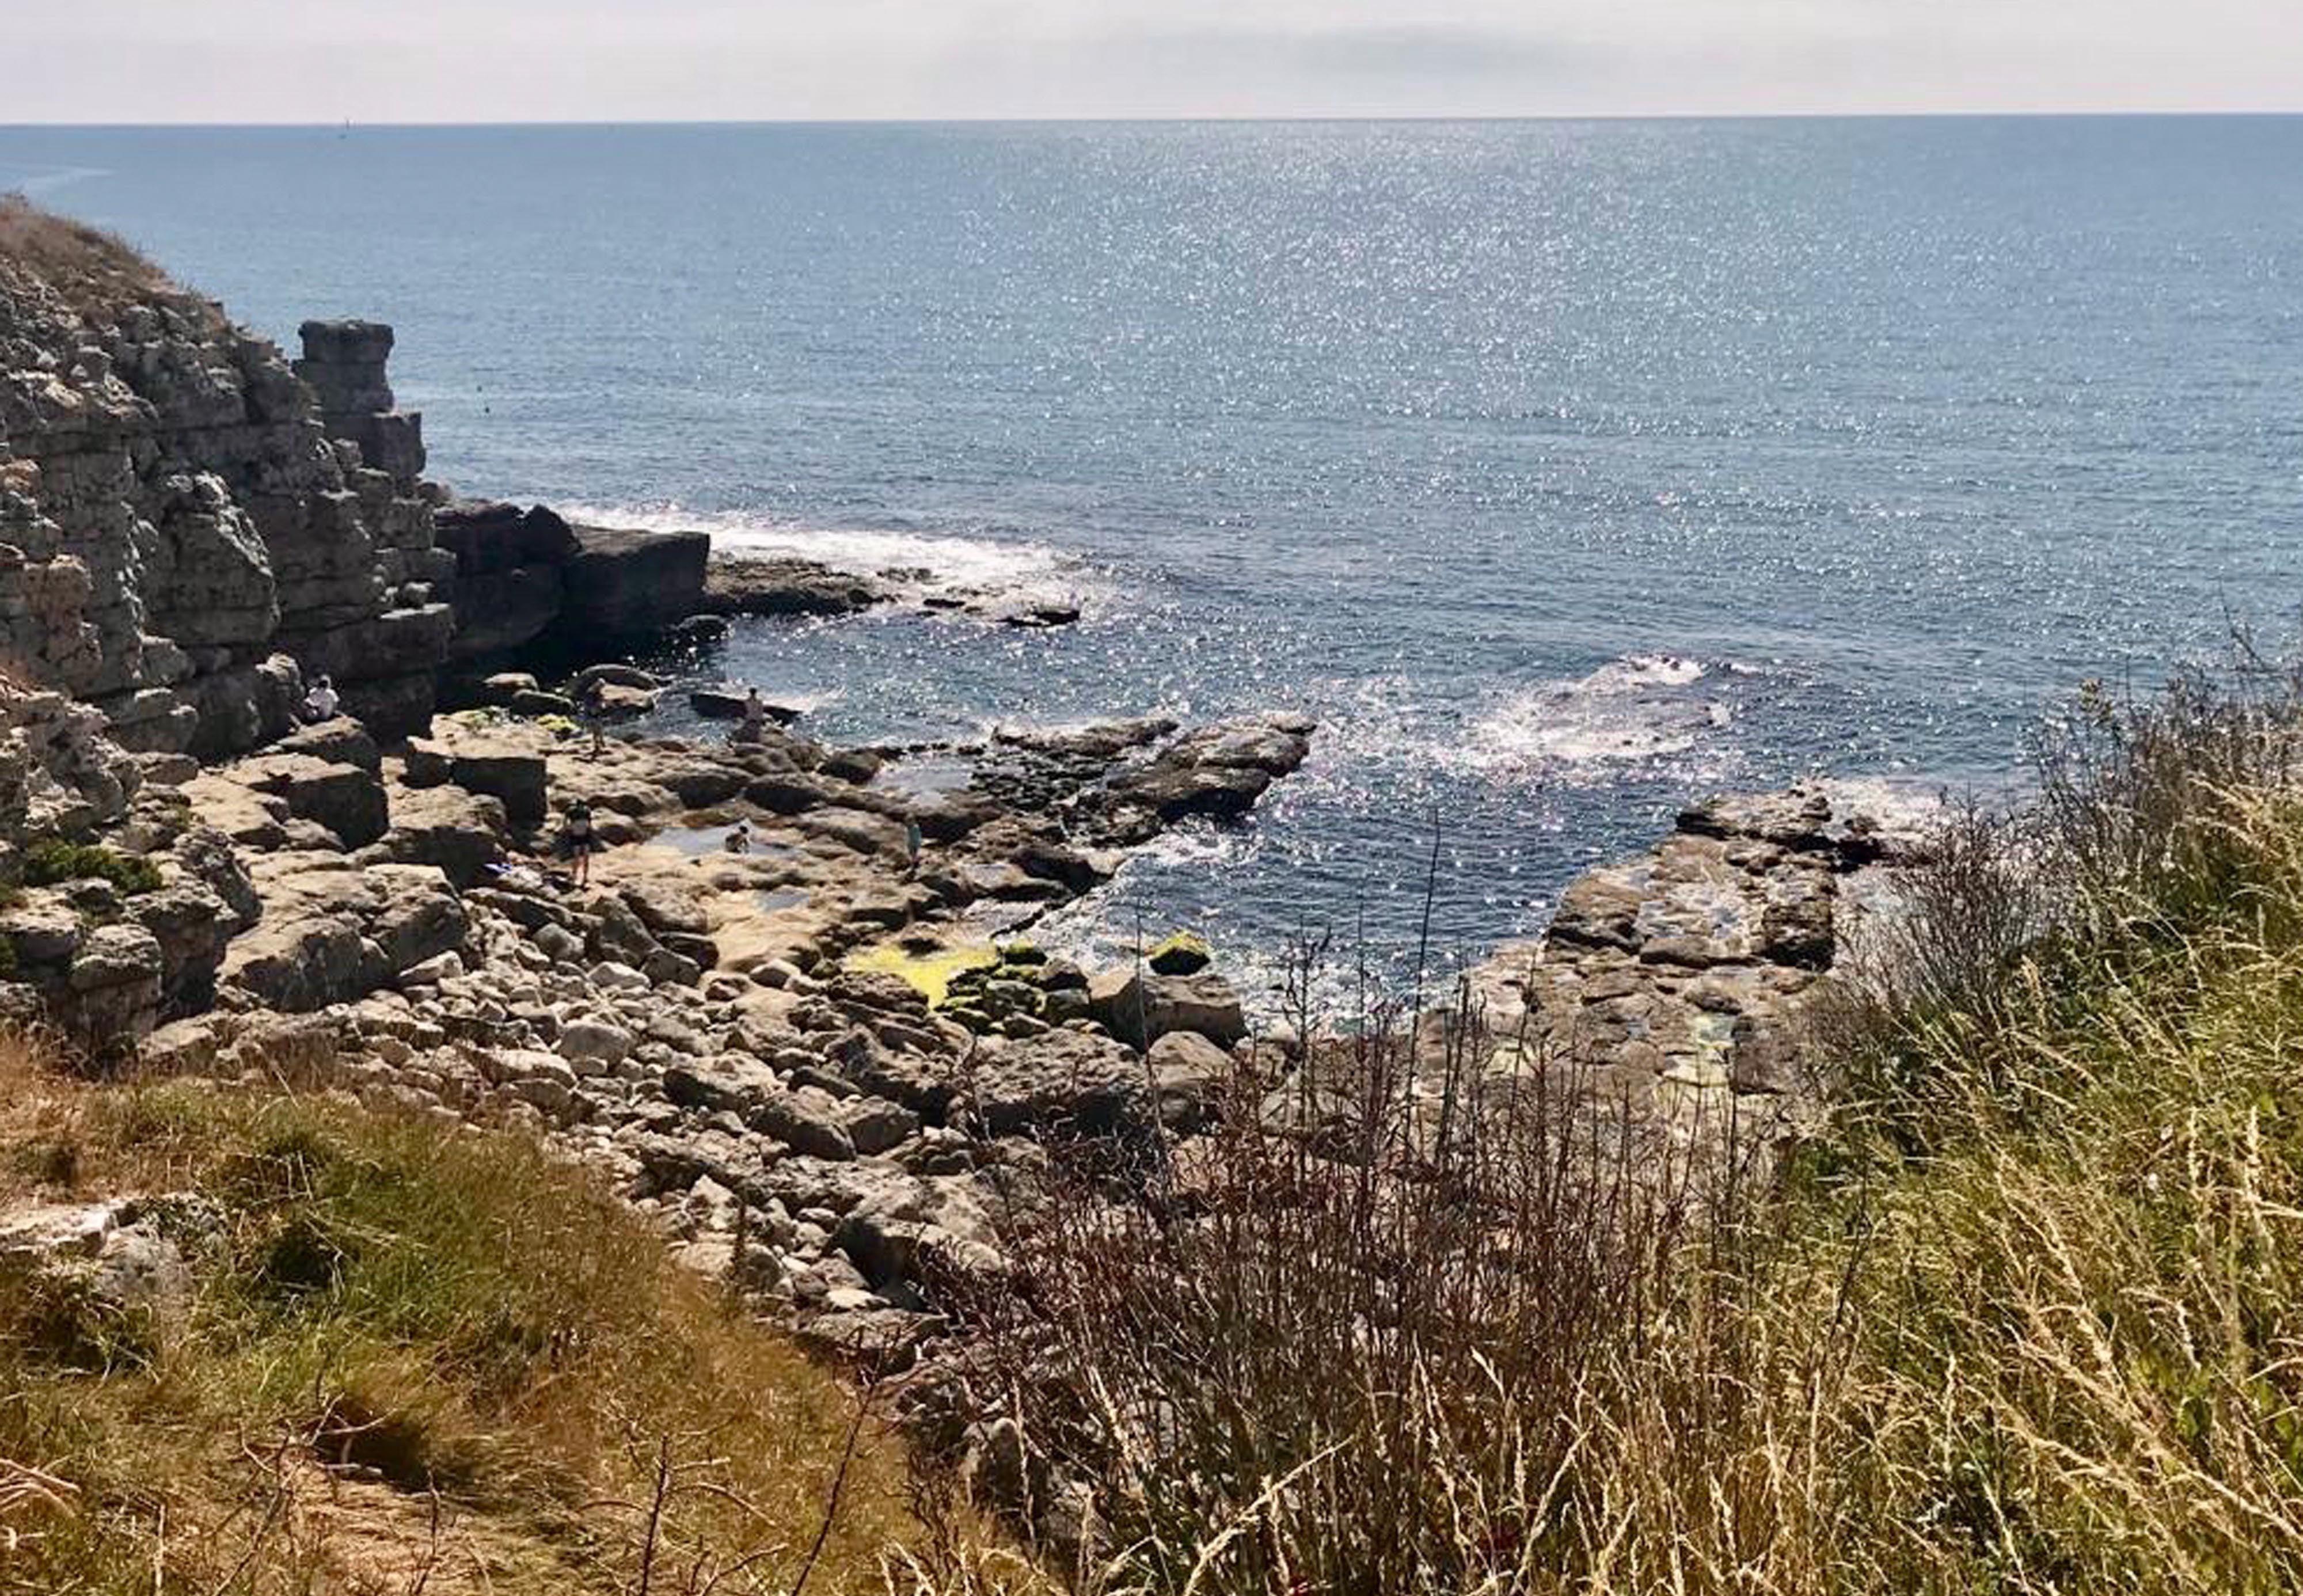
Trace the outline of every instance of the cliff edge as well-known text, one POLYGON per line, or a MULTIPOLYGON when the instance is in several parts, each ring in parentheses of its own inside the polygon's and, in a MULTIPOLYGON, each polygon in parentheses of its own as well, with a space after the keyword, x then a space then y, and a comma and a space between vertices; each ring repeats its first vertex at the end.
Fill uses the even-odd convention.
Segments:
POLYGON ((330 673, 349 707, 383 732, 420 728, 453 627, 453 609, 435 587, 453 576, 454 558, 436 549, 418 418, 395 410, 383 373, 391 332, 356 322, 307 325, 305 359, 291 367, 274 345, 234 325, 216 304, 180 287, 117 240, 13 200, 0 201, 0 658, 19 680, 66 692, 104 712, 114 739, 131 752, 219 756, 244 750, 287 730, 306 675, 330 673))

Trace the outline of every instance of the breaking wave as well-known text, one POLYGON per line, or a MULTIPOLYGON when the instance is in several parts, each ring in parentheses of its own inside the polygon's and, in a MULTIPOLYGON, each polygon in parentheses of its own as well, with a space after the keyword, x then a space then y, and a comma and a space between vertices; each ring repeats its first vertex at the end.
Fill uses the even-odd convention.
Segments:
POLYGON ((1599 780, 1626 767, 1711 755, 1725 758, 1729 752, 1717 745, 1734 723, 1734 711, 1726 696, 1713 689, 1714 673, 1704 663, 1681 656, 1644 654, 1616 660, 1581 678, 1549 683, 1514 695, 1474 717, 1453 763, 1472 773, 1506 778, 1525 774, 1584 775, 1599 780))
POLYGON ((788 524, 747 512, 687 511, 675 503, 646 506, 577 504, 561 507, 569 520, 654 531, 708 531, 718 553, 802 558, 840 570, 882 578, 917 595, 978 603, 996 610, 1048 605, 1075 608, 1090 618, 1109 612, 1119 595, 1109 575, 1079 557, 1039 543, 888 529, 839 529, 788 524))

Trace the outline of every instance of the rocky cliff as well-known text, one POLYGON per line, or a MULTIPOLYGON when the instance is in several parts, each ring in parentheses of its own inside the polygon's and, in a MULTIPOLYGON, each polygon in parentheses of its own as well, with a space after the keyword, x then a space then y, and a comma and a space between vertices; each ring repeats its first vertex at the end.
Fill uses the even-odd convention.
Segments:
POLYGON ((418 419, 395 412, 383 371, 391 332, 355 323, 313 323, 305 328, 306 359, 292 367, 274 345, 235 326, 215 304, 174 285, 114 240, 17 205, 0 212, 0 650, 11 672, 32 685, 58 688, 102 710, 115 740, 133 752, 224 754, 247 748, 286 729, 306 674, 332 673, 350 707, 386 731, 421 725, 453 627, 452 609, 436 586, 453 575, 453 558, 435 549, 418 419))

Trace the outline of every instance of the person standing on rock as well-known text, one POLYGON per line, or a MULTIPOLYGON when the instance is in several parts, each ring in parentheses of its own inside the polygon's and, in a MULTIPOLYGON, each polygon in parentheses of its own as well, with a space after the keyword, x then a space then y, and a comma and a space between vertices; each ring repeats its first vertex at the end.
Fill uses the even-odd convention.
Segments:
POLYGON ((766 707, 756 687, 747 689, 737 739, 742 742, 755 744, 763 742, 766 718, 766 707))
POLYGON ((561 840, 571 859, 575 882, 579 886, 588 885, 590 857, 598 846, 589 804, 580 798, 568 805, 561 840))

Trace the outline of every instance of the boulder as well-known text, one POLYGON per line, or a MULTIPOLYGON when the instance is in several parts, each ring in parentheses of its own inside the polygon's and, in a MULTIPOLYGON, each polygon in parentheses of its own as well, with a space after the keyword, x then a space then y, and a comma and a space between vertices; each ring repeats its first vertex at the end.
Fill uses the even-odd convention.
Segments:
MULTIPOLYGON (((1278 778, 1298 769, 1309 755, 1312 722, 1296 716, 1274 716, 1202 726, 1175 739, 1143 765, 1117 773, 1108 783, 1107 804, 1122 815, 1132 810, 1169 823, 1197 815, 1226 819, 1245 813, 1278 778)), ((1143 821, 1123 823, 1121 835, 1136 839, 1147 834, 1143 821)))
POLYGON ((301 726, 273 746, 271 753, 306 755, 329 763, 350 765, 373 773, 381 771, 381 755, 374 738, 366 726, 350 717, 340 715, 326 721, 301 726))
POLYGON ((873 750, 860 747, 828 750, 816 767, 818 774, 829 779, 858 785, 870 782, 878 775, 884 764, 883 758, 873 750))
POLYGON ((524 827, 541 824, 547 816, 547 764, 542 755, 512 746, 491 747, 482 742, 458 745, 449 755, 449 781, 468 792, 486 795, 501 801, 510 823, 524 827))
POLYGON ((278 752, 244 760, 227 770, 229 777, 253 790, 284 799, 291 816, 312 821, 327 830, 348 848, 359 848, 383 836, 389 826, 388 802, 376 768, 355 764, 336 764, 308 754, 278 752))
POLYGON ((921 1130, 919 1115, 896 1103, 874 1098, 858 1097, 841 1103, 842 1122, 858 1155, 870 1158, 892 1150, 921 1130))
POLYGON ((1072 1030, 1052 1030, 1027 1039, 987 1045, 978 1057, 972 1091, 966 1101, 982 1133, 993 1136, 1059 1134, 1067 1136, 1140 1137, 1149 1130, 1153 1117, 1143 1062, 1110 1039, 1072 1030))
POLYGON ((136 895, 124 905, 126 914, 152 934, 161 948, 164 970, 164 1009, 171 1014, 205 1009, 213 1001, 215 979, 231 937, 255 921, 256 911, 240 912, 204 882, 186 875, 155 891, 136 895))
POLYGON ((38 1205, 0 1217, 0 1283, 13 1292, 38 1282, 62 1286, 111 1312, 166 1312, 178 1306, 190 1295, 191 1271, 172 1231, 170 1203, 189 1215, 199 1198, 157 1199, 69 1205, 38 1205))
POLYGON ((594 712, 606 720, 625 720, 637 718, 652 713, 657 707, 658 695, 654 690, 609 683, 601 686, 590 695, 589 702, 594 712))
POLYGON ((381 865, 363 872, 370 894, 360 905, 365 933, 383 952, 388 970, 397 974, 438 954, 462 947, 469 926, 461 902, 435 869, 411 866, 381 865))
POLYGON ((608 1069, 621 1062, 631 1052, 636 1040, 630 1032, 603 1020, 578 1018, 563 1024, 555 1046, 561 1056, 577 1064, 579 1073, 598 1073, 583 1068, 587 1064, 608 1069))
POLYGON ((887 588, 869 578, 800 559, 723 557, 709 562, 702 609, 714 615, 831 616, 855 613, 886 601, 890 595, 887 588))
POLYGON ((365 995, 391 976, 375 945, 363 937, 358 917, 348 914, 308 916, 260 925, 236 941, 225 960, 221 984, 242 995, 242 1006, 258 1006, 300 1013, 365 995))
POLYGON ((624 662, 604 662, 591 665, 578 672, 569 681, 569 689, 571 694, 580 697, 599 686, 607 685, 653 691, 663 687, 662 680, 649 671, 624 662))
POLYGON ((460 955, 451 950, 412 965, 399 975, 397 984, 401 989, 427 988, 465 974, 466 967, 460 955))
POLYGON ((508 828, 508 816, 501 800, 453 785, 401 791, 394 803, 392 827, 369 853, 379 861, 436 866, 455 885, 467 888, 484 882, 504 857, 502 839, 508 828))
POLYGON ((634 637, 656 630, 701 611, 710 539, 702 532, 658 533, 580 526, 575 529, 578 549, 565 565, 565 597, 551 635, 572 646, 596 647, 601 639, 634 637))
POLYGON ((761 776, 748 783, 744 790, 746 800, 780 815, 795 815, 831 800, 831 786, 812 776, 797 773, 761 776))
POLYGON ((679 1106, 709 1111, 728 1111, 742 1118, 760 1095, 780 1088, 781 1082, 773 1070, 756 1058, 732 1051, 713 1059, 675 1065, 666 1072, 662 1084, 666 1098, 679 1106))
POLYGON ((540 565, 557 566, 574 557, 578 548, 576 535, 559 515, 541 504, 524 510, 516 505, 493 501, 452 501, 434 511, 434 538, 435 546, 455 556, 459 578, 540 565))
POLYGON ((563 570, 556 564, 535 564, 509 570, 459 575, 454 586, 453 609, 456 629, 448 652, 451 662, 477 661, 509 654, 541 638, 559 617, 565 601, 563 570))
POLYGON ((804 1085, 763 1093, 755 1101, 746 1118, 747 1124, 802 1154, 837 1161, 853 1159, 858 1152, 847 1122, 848 1115, 843 1102, 818 1086, 804 1085))
POLYGON ((69 959, 80 945, 87 929, 80 913, 70 904, 43 891, 30 897, 0 912, 0 937, 13 951, 18 968, 60 964, 69 959))
POLYGON ((1206 968, 1211 960, 1211 950, 1204 939, 1187 932, 1177 932, 1155 945, 1145 954, 1145 962, 1153 972, 1166 975, 1188 975, 1206 968))
POLYGON ((469 926, 461 902, 436 868, 379 863, 362 869, 338 854, 287 853, 257 857, 253 874, 263 913, 256 925, 232 941, 223 962, 217 986, 229 1006, 301 1013, 361 998, 417 965, 462 946, 469 926))
POLYGON ((54 1001, 70 1029, 105 1052, 131 1043, 153 1030, 161 1018, 166 968, 165 958, 158 940, 140 924, 117 924, 96 926, 84 939, 71 963, 66 989, 54 1001))
POLYGON ((898 1285, 920 1281, 925 1270, 935 1266, 988 1277, 1004 1267, 987 1195, 973 1176, 913 1177, 893 1169, 875 1170, 871 1184, 840 1220, 833 1238, 874 1289, 884 1291, 898 1285))
POLYGON ((430 788, 447 784, 450 779, 451 763, 446 748, 429 739, 410 737, 402 744, 402 785, 413 789, 430 788))
POLYGON ((845 1109, 839 1101, 816 1086, 788 1087, 770 1067, 746 1054, 724 1053, 716 1058, 674 1065, 664 1075, 664 1094, 676 1103, 732 1112, 748 1126, 806 1156, 843 1162, 856 1157, 856 1147, 847 1127, 845 1109))
POLYGON ((509 706, 520 695, 541 691, 541 684, 536 675, 527 671, 504 671, 489 674, 481 679, 475 688, 466 684, 470 695, 482 705, 509 706))
POLYGON ((572 720, 578 714, 578 706, 574 700, 563 695, 536 689, 519 692, 512 695, 505 706, 512 714, 527 718, 559 717, 572 720))
POLYGON ((1189 975, 1166 975, 1129 966, 1117 966, 1092 980, 1089 995, 1091 1012, 1114 1034, 1140 1050, 1172 1031, 1194 1032, 1227 1047, 1244 1038, 1246 1031, 1244 1011, 1237 994, 1222 976, 1209 969, 1189 975))
POLYGON ((1152 1042, 1145 1060, 1162 1125, 1178 1134, 1189 1134, 1202 1128, 1211 1120, 1225 1085, 1234 1073, 1233 1055, 1197 1032, 1173 1030, 1152 1042))

